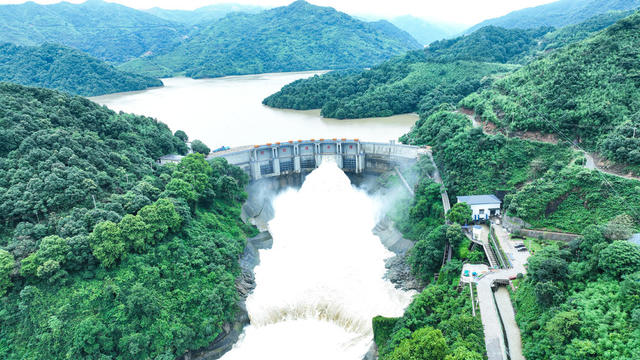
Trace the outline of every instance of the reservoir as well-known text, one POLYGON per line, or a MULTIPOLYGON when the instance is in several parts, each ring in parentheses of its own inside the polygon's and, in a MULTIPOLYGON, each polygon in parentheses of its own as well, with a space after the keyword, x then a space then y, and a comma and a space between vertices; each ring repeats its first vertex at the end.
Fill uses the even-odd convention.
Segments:
POLYGON ((107 106, 113 110, 151 116, 168 125, 172 131, 183 130, 193 139, 199 139, 213 149, 223 146, 236 146, 261 144, 272 142, 316 138, 357 138, 368 141, 388 142, 397 138, 406 133, 419 117, 415 114, 398 115, 386 118, 347 120, 326 119, 320 116, 320 110, 301 111, 274 109, 261 104, 264 98, 278 91, 285 85, 296 80, 312 76, 320 72, 297 72, 238 76, 210 79, 173 78, 163 79, 164 87, 132 92, 113 94, 89 98, 98 103, 107 106))

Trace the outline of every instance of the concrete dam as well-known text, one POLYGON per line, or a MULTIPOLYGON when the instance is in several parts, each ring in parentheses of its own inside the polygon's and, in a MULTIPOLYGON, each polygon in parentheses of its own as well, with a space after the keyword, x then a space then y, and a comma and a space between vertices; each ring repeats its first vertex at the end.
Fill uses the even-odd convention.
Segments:
MULTIPOLYGON (((223 157, 231 164, 238 166, 247 173, 252 181, 291 174, 304 174, 312 171, 320 165, 323 157, 330 157, 334 158, 339 168, 348 173, 380 173, 415 163, 421 155, 430 153, 428 148, 399 144, 392 142, 387 143, 363 142, 358 139, 312 139, 270 143, 262 145, 245 146, 212 153, 206 159, 223 157)), ((160 159, 161 163, 179 161, 182 157, 169 155, 160 159)))

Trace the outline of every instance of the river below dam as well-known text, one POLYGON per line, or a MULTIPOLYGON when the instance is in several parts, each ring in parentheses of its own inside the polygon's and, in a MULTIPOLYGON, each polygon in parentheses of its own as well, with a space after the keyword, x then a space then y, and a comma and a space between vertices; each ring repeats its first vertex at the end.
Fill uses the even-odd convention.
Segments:
MULTIPOLYGON (((353 186, 349 178, 329 159, 307 176, 300 189, 286 189, 274 198, 274 218, 267 224, 274 239, 270 250, 260 250, 260 263, 255 269, 256 288, 246 300, 250 321, 234 348, 222 357, 226 360, 269 359, 361 360, 373 343, 372 318, 377 315, 400 317, 415 293, 399 290, 383 278, 385 271, 384 260, 392 256, 372 230, 381 216, 382 202, 353 186)), ((135 92, 107 95, 90 99, 114 110, 134 113, 153 117, 165 123, 173 130, 183 129, 192 139, 202 140, 210 147, 247 145, 290 140, 318 138, 358 138, 363 140, 385 142, 396 139, 408 131, 418 118, 415 114, 372 119, 340 120, 321 118, 319 110, 295 111, 275 109, 262 105, 262 100, 290 82, 317 74, 312 72, 240 76, 200 80, 181 78, 163 79, 164 87, 135 92)))
POLYGON ((319 72, 298 72, 235 76, 211 79, 170 78, 162 80, 165 86, 141 91, 113 94, 91 98, 89 99, 117 111, 121 111, 154 117, 169 126, 172 131, 183 130, 193 139, 199 139, 213 149, 223 146, 236 146, 262 144, 272 142, 316 138, 357 138, 369 141, 385 142, 396 139, 407 132, 418 119, 417 114, 408 114, 382 118, 347 120, 328 119, 321 117, 319 110, 300 111, 269 108, 261 103, 264 98, 278 91, 285 85, 296 80, 313 76, 319 72))
POLYGON ((273 238, 273 248, 260 251, 260 263, 255 269, 256 288, 246 302, 251 323, 232 350, 224 356, 223 360, 268 359, 294 360, 304 359, 361 360, 373 342, 372 319, 375 315, 401 316, 414 293, 396 289, 393 284, 383 278, 385 271, 384 260, 392 255, 372 232, 380 214, 382 203, 352 185, 348 177, 332 161, 326 161, 308 176, 300 189, 288 189, 278 195, 273 202, 274 216, 268 225, 273 238))

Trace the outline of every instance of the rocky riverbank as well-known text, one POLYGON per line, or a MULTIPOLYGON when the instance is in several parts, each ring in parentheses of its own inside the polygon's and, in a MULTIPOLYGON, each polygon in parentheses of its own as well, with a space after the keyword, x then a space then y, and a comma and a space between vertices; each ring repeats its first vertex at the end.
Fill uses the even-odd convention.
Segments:
POLYGON ((411 241, 403 238, 401 233, 395 228, 392 220, 387 217, 383 217, 373 229, 373 233, 380 238, 382 243, 388 250, 392 251, 395 255, 385 261, 385 266, 387 270, 384 278, 392 282, 396 287, 406 291, 411 290, 421 291, 422 287, 419 281, 415 278, 411 272, 410 266, 407 262, 408 251, 413 247, 414 243, 411 241))

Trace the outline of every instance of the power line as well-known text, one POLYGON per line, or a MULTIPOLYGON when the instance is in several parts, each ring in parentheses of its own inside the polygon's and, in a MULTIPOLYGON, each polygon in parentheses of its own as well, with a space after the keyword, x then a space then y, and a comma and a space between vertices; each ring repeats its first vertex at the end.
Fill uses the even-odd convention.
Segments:
MULTIPOLYGON (((578 144, 574 144, 572 140, 558 128, 557 128, 555 124, 549 120, 532 105, 526 98, 522 97, 521 99, 527 102, 530 108, 532 108, 534 112, 536 112, 541 119, 547 123, 562 137, 568 142, 581 151, 585 153, 589 153, 578 144)), ((621 200, 622 204, 627 205, 627 209, 631 210, 632 214, 635 214, 636 218, 640 218, 640 213, 634 208, 629 205, 625 199, 625 198, 620 195, 614 187, 612 183, 604 176, 603 172, 596 168, 595 172, 614 194, 616 196, 621 200)), ((533 95, 542 98, 542 96, 537 92, 533 92, 533 95)))

